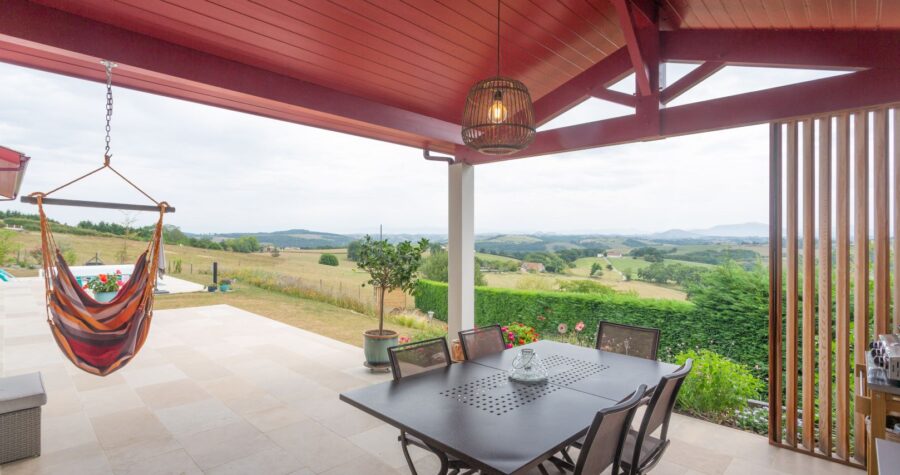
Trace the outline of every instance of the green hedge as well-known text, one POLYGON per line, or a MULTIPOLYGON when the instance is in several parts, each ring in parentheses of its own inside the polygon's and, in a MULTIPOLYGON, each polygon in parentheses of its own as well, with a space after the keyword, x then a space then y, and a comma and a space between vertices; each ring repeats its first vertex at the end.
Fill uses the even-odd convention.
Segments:
MULTIPOLYGON (((503 324, 518 321, 535 327, 540 334, 549 335, 555 334, 559 323, 567 323, 570 333, 577 322, 583 321, 590 336, 589 341, 593 341, 598 323, 604 321, 656 328, 661 329, 660 358, 672 362, 676 354, 690 349, 709 348, 752 368, 765 362, 767 341, 759 336, 759 331, 736 334, 734 321, 707 317, 693 303, 668 300, 645 299, 627 295, 605 295, 534 291, 481 287, 476 287, 475 296, 476 325, 503 324)), ((415 298, 417 308, 423 311, 434 311, 436 318, 446 321, 447 309, 447 284, 420 279, 415 298)), ((761 330, 765 336, 766 330, 764 321, 761 330)))

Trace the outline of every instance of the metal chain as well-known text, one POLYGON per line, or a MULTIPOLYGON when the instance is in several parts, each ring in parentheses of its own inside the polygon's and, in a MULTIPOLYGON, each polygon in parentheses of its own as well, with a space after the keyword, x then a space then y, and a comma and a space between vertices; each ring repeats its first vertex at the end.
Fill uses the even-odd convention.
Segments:
POLYGON ((112 68, 117 67, 116 63, 102 59, 101 63, 105 66, 107 82, 106 104, 105 147, 104 159, 106 164, 108 164, 111 157, 110 151, 111 131, 111 122, 113 110, 112 79, 112 68))

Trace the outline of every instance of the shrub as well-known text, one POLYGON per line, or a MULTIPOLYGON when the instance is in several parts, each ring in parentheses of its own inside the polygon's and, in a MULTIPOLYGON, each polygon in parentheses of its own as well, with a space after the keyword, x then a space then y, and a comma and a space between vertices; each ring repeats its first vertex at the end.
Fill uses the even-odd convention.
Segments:
POLYGON ((768 408, 758 407, 746 407, 736 411, 734 415, 734 422, 737 427, 741 429, 763 435, 767 435, 769 422, 768 420, 769 414, 768 408))
POLYGON ((339 262, 336 256, 332 254, 325 253, 320 256, 318 263, 323 265, 334 266, 338 266, 339 262))
MULTIPOLYGON (((431 253, 428 257, 424 258, 419 269, 419 274, 425 279, 443 282, 449 281, 448 253, 439 248, 437 249, 432 249, 431 253)), ((474 275, 475 286, 482 286, 487 285, 479 264, 478 258, 475 258, 474 275)))
POLYGON ((560 280, 557 281, 560 291, 565 292, 583 293, 602 294, 610 295, 618 293, 613 288, 591 280, 560 280))
POLYGON ((693 368, 681 388, 677 401, 682 410, 717 422, 721 422, 730 418, 738 411, 746 407, 747 399, 758 397, 763 387, 763 383, 751 374, 748 368, 710 350, 689 351, 676 355, 676 364, 683 364, 688 358, 693 359, 693 368))

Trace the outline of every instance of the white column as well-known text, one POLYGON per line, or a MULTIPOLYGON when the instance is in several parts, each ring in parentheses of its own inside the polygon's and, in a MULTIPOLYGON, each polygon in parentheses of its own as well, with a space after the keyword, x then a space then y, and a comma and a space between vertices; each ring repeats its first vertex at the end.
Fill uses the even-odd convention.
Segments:
POLYGON ((451 341, 458 337, 457 332, 462 329, 469 329, 474 327, 474 205, 474 166, 463 163, 449 164, 449 197, 448 278, 449 286, 448 299, 448 334, 451 341))

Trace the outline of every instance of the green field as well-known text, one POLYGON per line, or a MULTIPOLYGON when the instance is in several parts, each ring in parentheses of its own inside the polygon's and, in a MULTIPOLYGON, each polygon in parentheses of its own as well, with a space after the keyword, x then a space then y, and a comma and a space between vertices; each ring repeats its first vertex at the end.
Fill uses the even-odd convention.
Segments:
POLYGON ((484 261, 505 262, 514 262, 518 263, 521 260, 510 257, 491 254, 486 253, 476 252, 475 257, 484 261))

